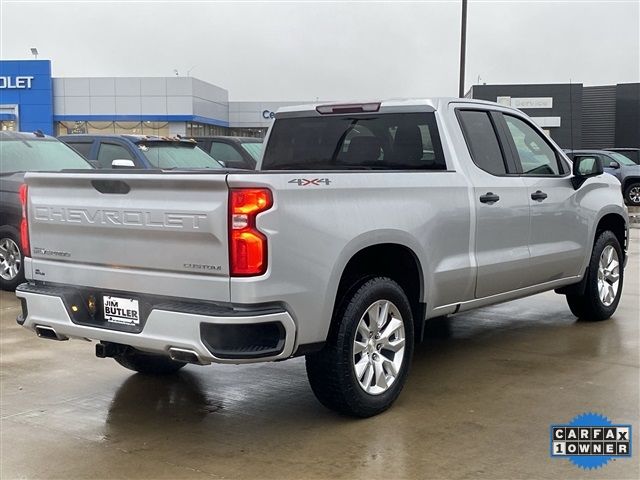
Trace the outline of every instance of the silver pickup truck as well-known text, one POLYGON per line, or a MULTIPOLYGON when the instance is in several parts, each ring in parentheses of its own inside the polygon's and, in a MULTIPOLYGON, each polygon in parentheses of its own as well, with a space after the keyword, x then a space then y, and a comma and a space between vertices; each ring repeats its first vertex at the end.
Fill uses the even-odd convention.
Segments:
POLYGON ((367 417, 387 409, 399 395, 407 376, 415 343, 421 340, 428 319, 552 290, 565 295, 572 313, 585 320, 605 320, 616 311, 622 289, 628 232, 628 218, 617 179, 604 173, 596 158, 572 162, 524 113, 492 103, 458 99, 427 99, 329 105, 307 105, 278 111, 257 171, 181 171, 119 170, 27 174, 23 203, 26 282, 16 289, 23 307, 18 322, 44 338, 59 340, 74 338, 95 340, 98 357, 112 357, 123 366, 143 373, 172 373, 187 364, 270 362, 305 355, 310 385, 322 404, 345 414, 367 417))

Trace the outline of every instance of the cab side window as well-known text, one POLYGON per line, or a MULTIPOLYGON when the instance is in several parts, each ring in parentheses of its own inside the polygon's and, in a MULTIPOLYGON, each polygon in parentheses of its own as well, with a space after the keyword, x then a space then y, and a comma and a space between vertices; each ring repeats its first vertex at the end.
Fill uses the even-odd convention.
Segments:
POLYGON ((213 141, 212 144, 210 153, 212 157, 216 160, 223 162, 229 166, 233 164, 244 163, 244 160, 241 154, 232 146, 226 143, 213 141))
POLYGON ((510 115, 504 114, 503 116, 516 149, 517 155, 516 159, 520 164, 522 168, 522 175, 549 175, 551 176, 564 174, 563 173, 556 153, 542 136, 532 127, 520 119, 510 115))
POLYGON ((123 159, 134 160, 134 158, 126 148, 120 145, 109 143, 101 143, 99 149, 97 157, 99 168, 106 169, 112 168, 112 161, 118 159, 123 159))
POLYGON ((504 156, 499 143, 493 123, 488 112, 484 111, 468 110, 459 110, 458 114, 465 139, 473 161, 481 169, 493 175, 501 176, 507 174, 507 169, 504 156))
POLYGON ((93 144, 92 142, 66 142, 66 143, 86 159, 90 159, 91 148, 93 144))
POLYGON ((612 158, 606 155, 600 155, 603 167, 606 168, 610 167, 612 162, 614 162, 616 161, 612 158))

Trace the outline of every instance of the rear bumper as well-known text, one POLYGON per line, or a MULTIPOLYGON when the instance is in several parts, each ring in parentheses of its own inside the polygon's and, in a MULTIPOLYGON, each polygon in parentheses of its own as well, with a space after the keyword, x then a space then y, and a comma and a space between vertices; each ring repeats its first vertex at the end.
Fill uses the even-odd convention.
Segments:
POLYGON ((53 331, 58 340, 77 338, 127 345, 146 352, 170 355, 170 350, 191 351, 197 356, 199 363, 251 363, 284 359, 293 355, 296 333, 296 326, 290 314, 283 309, 275 307, 252 309, 189 304, 177 302, 164 302, 151 305, 141 330, 136 333, 92 326, 80 321, 70 313, 69 298, 78 292, 72 287, 59 286, 51 287, 25 283, 16 288, 16 296, 21 300, 23 311, 17 322, 33 332, 53 331))

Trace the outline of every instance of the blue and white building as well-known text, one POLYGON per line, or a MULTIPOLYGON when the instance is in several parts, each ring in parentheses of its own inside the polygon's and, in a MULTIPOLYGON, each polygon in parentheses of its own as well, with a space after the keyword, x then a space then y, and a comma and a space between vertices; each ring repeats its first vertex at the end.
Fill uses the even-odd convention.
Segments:
POLYGON ((263 136, 273 119, 273 112, 282 106, 308 102, 230 102, 227 89, 190 77, 109 77, 53 78, 51 74, 51 60, 2 60, 0 64, 0 130, 40 131, 52 135, 75 133, 132 133, 162 135, 224 135, 263 136))

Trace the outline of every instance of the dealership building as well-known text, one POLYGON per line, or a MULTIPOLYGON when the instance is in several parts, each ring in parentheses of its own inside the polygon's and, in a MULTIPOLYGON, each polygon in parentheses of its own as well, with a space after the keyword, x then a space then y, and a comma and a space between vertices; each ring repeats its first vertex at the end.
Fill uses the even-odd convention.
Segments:
POLYGON ((25 60, 21 61, 0 61, 0 130, 40 131, 52 135, 75 133, 126 133, 133 134, 202 136, 207 135, 264 136, 277 108, 306 102, 230 102, 227 89, 190 77, 76 77, 52 78, 50 60, 25 60))
POLYGON ((591 149, 621 147, 633 147, 640 148, 640 83, 630 83, 604 86, 585 86, 581 84, 529 84, 507 85, 475 85, 467 92, 467 97, 492 101, 518 108, 529 115, 535 122, 563 148, 587 148, 591 149))
MULTIPOLYGON (((128 133, 133 134, 202 136, 207 135, 264 136, 278 108, 307 102, 303 101, 261 102, 237 102, 229 100, 229 92, 223 88, 192 77, 76 77, 52 78, 50 60, 24 60, 20 61, 0 61, 0 130, 40 131, 53 135, 76 133, 128 133)), ((518 108, 529 114, 562 148, 640 147, 640 83, 606 86, 585 86, 577 84, 475 85, 467 92, 468 97, 493 101, 518 108)))

